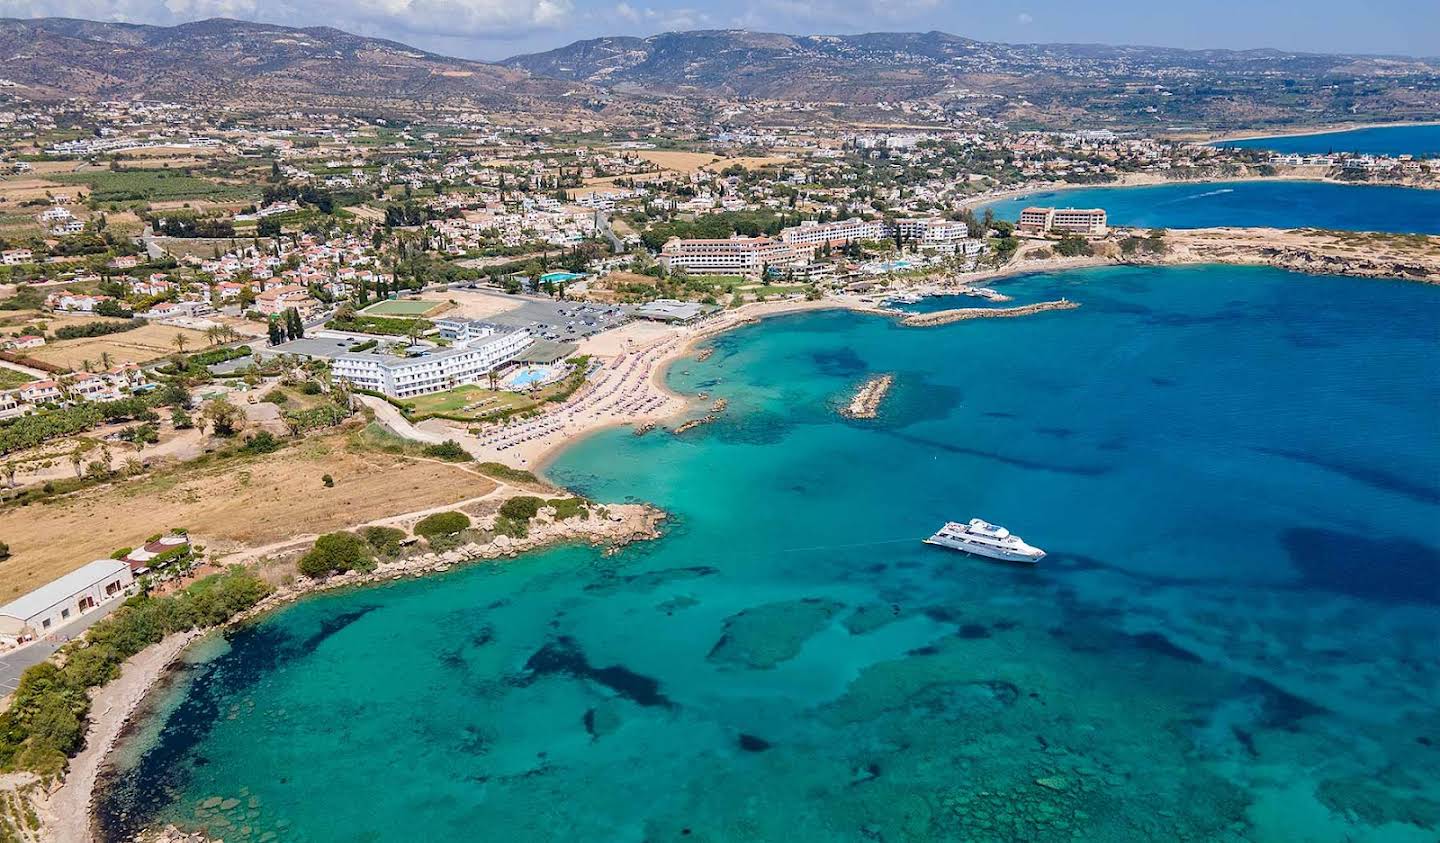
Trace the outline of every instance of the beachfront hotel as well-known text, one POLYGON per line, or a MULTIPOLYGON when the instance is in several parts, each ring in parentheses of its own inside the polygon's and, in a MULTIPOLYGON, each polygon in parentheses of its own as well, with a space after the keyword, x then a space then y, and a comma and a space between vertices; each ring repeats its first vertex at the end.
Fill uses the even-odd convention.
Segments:
POLYGON ((1018 226, 1022 232, 1036 234, 1056 232, 1098 236, 1104 235, 1108 230, 1106 210, 1100 209, 1053 208, 1048 207, 1027 207, 1021 211, 1018 226))
POLYGON ((806 221, 797 226, 789 227, 781 231, 780 238, 783 243, 803 245, 838 245, 866 240, 884 240, 889 233, 884 221, 868 221, 856 217, 839 221, 824 223, 813 221, 806 221))
POLYGON ((412 356, 400 357, 374 351, 342 354, 333 359, 333 375, 362 389, 380 393, 393 398, 404 398, 442 391, 466 384, 479 382, 493 370, 513 360, 534 341, 527 330, 520 330, 504 333, 492 331, 452 348, 425 348, 412 356))
POLYGON ((812 258, 814 245, 784 243, 767 237, 737 237, 725 239, 672 239, 666 243, 659 257, 660 265, 670 272, 680 269, 692 274, 759 275, 768 268, 786 268, 802 266, 812 258))

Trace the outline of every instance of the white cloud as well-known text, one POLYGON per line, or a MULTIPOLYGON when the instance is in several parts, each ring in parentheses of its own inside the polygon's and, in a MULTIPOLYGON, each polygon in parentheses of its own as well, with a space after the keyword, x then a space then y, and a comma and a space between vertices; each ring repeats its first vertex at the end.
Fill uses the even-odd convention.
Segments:
POLYGON ((620 2, 615 6, 614 11, 617 17, 632 23, 638 23, 641 19, 641 12, 627 2, 620 2))
POLYGON ((213 17, 228 17, 297 26, 327 25, 372 36, 403 40, 410 34, 451 37, 506 38, 559 28, 568 23, 573 11, 573 0, 0 0, 0 17, 70 17, 167 25, 213 17))
POLYGON ((1029 12, 1022 12, 1017 15, 1017 22, 1023 25, 1031 24, 1034 20, 1034 18, 1029 12))

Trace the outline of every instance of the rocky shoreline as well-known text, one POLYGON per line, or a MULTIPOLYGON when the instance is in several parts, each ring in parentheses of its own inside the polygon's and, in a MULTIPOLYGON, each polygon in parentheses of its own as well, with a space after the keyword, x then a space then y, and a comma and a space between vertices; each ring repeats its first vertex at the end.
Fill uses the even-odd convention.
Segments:
MULTIPOLYGON (((563 544, 584 542, 613 552, 633 542, 658 539, 665 512, 644 504, 620 504, 609 506, 592 505, 585 515, 556 520, 553 508, 545 507, 531 522, 527 535, 521 539, 498 535, 484 544, 472 542, 444 551, 425 551, 381 563, 371 572, 349 572, 322 579, 301 576, 281 586, 250 609, 229 621, 226 626, 243 623, 313 593, 348 587, 355 587, 444 572, 467 563, 513 558, 523 553, 563 544)), ((134 656, 124 665, 121 677, 92 692, 93 713, 86 734, 85 749, 73 759, 63 783, 48 791, 26 778, 4 783, 5 788, 32 805, 40 826, 24 839, 28 843, 88 843, 95 839, 92 824, 95 788, 120 735, 128 728, 149 692, 196 638, 214 629, 174 635, 134 656)), ((170 827, 144 833, 136 840, 170 843, 202 843, 207 837, 170 827)))

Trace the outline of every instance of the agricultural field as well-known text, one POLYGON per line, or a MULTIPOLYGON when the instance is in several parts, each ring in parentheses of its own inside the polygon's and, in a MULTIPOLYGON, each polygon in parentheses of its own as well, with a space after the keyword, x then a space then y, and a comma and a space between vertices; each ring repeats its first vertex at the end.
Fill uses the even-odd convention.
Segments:
POLYGON ((440 308, 443 303, 424 300, 409 300, 399 299, 381 301, 364 308, 361 312, 366 315, 377 316, 416 317, 422 317, 440 308))
POLYGON ((187 350, 201 350, 209 342, 203 332, 157 324, 150 324, 134 330, 97 337, 58 341, 29 351, 29 356, 41 361, 73 370, 83 369, 86 361, 98 367, 104 354, 108 354, 112 366, 133 363, 142 364, 176 352, 175 336, 185 336, 187 350))
POLYGON ((494 490, 498 484, 461 465, 424 461, 353 447, 345 433, 314 438, 265 456, 216 459, 182 465, 119 484, 94 487, 48 503, 0 510, 0 541, 8 542, 13 556, 0 563, 0 602, 6 601, 123 546, 135 546, 153 534, 174 527, 187 527, 197 544, 216 551, 259 546, 482 496, 494 490), (334 488, 322 484, 325 473, 333 477, 334 488), (239 498, 248 502, 243 508, 233 505, 239 498))
POLYGON ((35 380, 33 376, 17 370, 4 366, 0 366, 0 390, 9 390, 14 389, 35 380))
POLYGON ((206 199, 223 201, 253 198, 258 191, 162 169, 103 171, 49 175, 46 179, 63 184, 89 186, 92 198, 100 202, 120 202, 206 199))

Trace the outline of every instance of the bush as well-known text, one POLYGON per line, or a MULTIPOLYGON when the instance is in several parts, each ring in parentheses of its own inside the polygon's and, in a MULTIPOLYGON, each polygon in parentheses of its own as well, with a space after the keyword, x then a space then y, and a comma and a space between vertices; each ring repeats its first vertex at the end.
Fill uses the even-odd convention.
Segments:
POLYGON ((415 534, 422 536, 431 541, 438 536, 447 536, 454 535, 470 527, 471 521, 464 513, 451 511, 433 514, 423 519, 415 525, 414 530, 415 534))
POLYGON ((494 528, 494 532, 499 535, 503 535, 513 538, 525 538, 528 534, 528 527, 526 522, 509 518, 502 515, 496 518, 494 528))
POLYGON ((525 523, 535 516, 544 503, 540 498, 533 496, 516 496, 505 501, 501 506, 499 511, 501 516, 521 523, 525 523))
POLYGON ((1055 252, 1066 257, 1089 256, 1094 254, 1093 247, 1084 237, 1077 235, 1064 235, 1054 247, 1055 252))
POLYGON ((318 395, 322 393, 322 389, 320 385, 313 381, 306 381, 299 386, 300 393, 310 396, 318 395))
POLYGON ((310 551, 300 559, 297 567, 301 573, 311 577, 319 577, 352 570, 367 571, 374 568, 374 557, 367 543, 356 534, 345 532, 336 532, 320 536, 310 551))
POLYGON ((327 488, 333 488, 335 484, 333 477, 330 474, 326 473, 322 475, 321 482, 327 488))
POLYGON ((402 547, 402 542, 406 537, 406 532, 400 529, 380 526, 371 526, 361 529, 361 535, 368 545, 379 555, 383 557, 392 558, 399 555, 402 547))
POLYGON ((262 430, 246 438, 245 443, 240 450, 246 454, 257 455, 272 453, 280 449, 283 445, 271 432, 262 430))
POLYGON ((474 459, 456 440, 446 440, 442 443, 425 446, 421 452, 426 456, 453 462, 465 462, 474 459))

